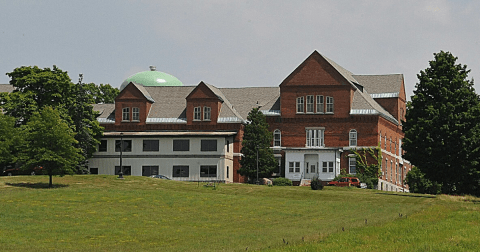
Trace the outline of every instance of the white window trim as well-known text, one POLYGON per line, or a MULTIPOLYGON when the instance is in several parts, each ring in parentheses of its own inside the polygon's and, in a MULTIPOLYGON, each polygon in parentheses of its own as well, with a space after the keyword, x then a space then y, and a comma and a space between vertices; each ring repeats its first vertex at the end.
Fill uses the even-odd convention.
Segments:
POLYGON ((296 98, 296 113, 299 114, 304 114, 305 112, 305 104, 304 97, 302 96, 296 98), (299 111, 299 109, 300 107, 302 111, 299 111), (300 106, 301 103, 301 108, 300 106))
POLYGON ((352 174, 356 174, 357 172, 356 157, 350 157, 349 160, 349 173, 352 174), (352 172, 351 167, 356 167, 355 168, 355 172, 352 172), (355 162, 355 164, 356 165, 352 166, 352 162, 355 162))
POLYGON ((294 161, 290 161, 289 164, 289 168, 288 172, 291 173, 300 173, 300 163, 302 162, 294 161), (294 171, 290 171, 290 168, 294 169, 292 170, 294 171))
POLYGON ((203 118, 204 116, 203 120, 206 121, 211 121, 211 107, 209 107, 205 106, 204 109, 203 113, 204 111, 203 118), (208 114, 208 118, 207 116, 208 114))
POLYGON ((139 122, 140 120, 140 109, 137 107, 132 107, 132 121, 139 122), (135 118, 135 114, 138 118, 136 120, 135 118), (135 111, 136 110, 138 111, 135 111))
POLYGON ((308 114, 313 114, 315 111, 315 104, 314 95, 307 95, 306 98, 306 107, 305 112, 308 114), (310 105, 311 111, 308 110, 309 108, 310 105), (311 102, 308 101, 310 100, 311 102))
POLYGON ((197 106, 199 107, 194 107, 193 117, 193 121, 201 121, 201 106, 197 106), (197 117, 198 114, 198 119, 197 117))
POLYGON ((358 139, 357 136, 357 131, 355 129, 351 129, 349 133, 349 146, 352 147, 356 147, 358 142, 357 143, 358 139), (354 141, 354 144, 351 143, 354 141))
POLYGON ((274 133, 273 146, 274 147, 281 147, 281 131, 279 129, 275 129, 277 130, 274 130, 273 135, 274 133), (276 136, 278 132, 278 142, 276 138, 276 137, 276 136), (279 143, 277 146, 276 143, 277 142, 279 143))
POLYGON ((126 107, 122 108, 122 122, 126 122, 130 121, 130 107, 126 107))
POLYGON ((328 114, 334 114, 334 98, 330 96, 327 96, 326 99, 326 109, 325 113, 328 114), (331 111, 329 111, 329 105, 331 105, 331 111))
POLYGON ((323 127, 312 127, 314 128, 307 127, 306 129, 305 127, 306 140, 305 147, 310 148, 317 148, 324 147, 324 136, 325 128, 323 127), (313 145, 312 143, 313 141, 314 143, 313 145), (319 144, 314 144, 316 143, 318 143, 319 144), (309 136, 312 135, 314 136, 309 136))
POLYGON ((324 96, 322 95, 317 95, 316 98, 316 113, 320 114, 324 114, 325 112, 325 103, 324 96), (321 102, 319 101, 320 97, 322 101, 321 102))

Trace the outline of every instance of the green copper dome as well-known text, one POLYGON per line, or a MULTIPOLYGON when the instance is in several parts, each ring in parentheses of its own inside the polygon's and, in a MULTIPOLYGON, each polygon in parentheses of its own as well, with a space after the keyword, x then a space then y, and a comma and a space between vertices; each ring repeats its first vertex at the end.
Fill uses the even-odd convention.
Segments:
POLYGON ((169 74, 161 72, 155 70, 155 67, 151 66, 151 71, 145 71, 137 73, 129 77, 122 83, 120 87, 120 91, 122 90, 131 82, 145 86, 183 86, 183 83, 175 77, 169 74))

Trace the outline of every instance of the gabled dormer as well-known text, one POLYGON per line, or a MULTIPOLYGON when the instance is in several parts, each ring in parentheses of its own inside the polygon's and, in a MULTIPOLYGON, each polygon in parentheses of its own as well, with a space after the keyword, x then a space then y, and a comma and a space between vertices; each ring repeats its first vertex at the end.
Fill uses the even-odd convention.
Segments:
POLYGON ((202 81, 197 86, 186 98, 187 107, 186 108, 186 112, 187 124, 191 125, 192 124, 216 124, 223 103, 225 99, 219 90, 213 86, 207 84, 202 81))
POLYGON ((155 102, 148 92, 145 89, 142 85, 130 82, 120 93, 115 99, 115 124, 118 125, 125 124, 144 125, 146 121, 148 114, 153 103, 155 102))
POLYGON ((329 59, 315 51, 303 62, 280 84, 281 108, 281 113, 283 118, 302 117, 327 117, 329 118, 348 117, 353 97, 353 93, 356 89, 355 85, 356 81, 351 75, 351 73, 329 59))

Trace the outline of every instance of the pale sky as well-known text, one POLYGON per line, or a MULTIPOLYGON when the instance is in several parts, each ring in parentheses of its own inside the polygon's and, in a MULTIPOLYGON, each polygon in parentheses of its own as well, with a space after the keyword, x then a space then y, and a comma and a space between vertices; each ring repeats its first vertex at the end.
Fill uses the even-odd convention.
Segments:
MULTIPOLYGON (((456 1, 384 0, 281 1, 277 0, 247 1, 238 0, 174 1, 156 1, 152 0, 134 1, 119 0, 111 1, 46 1, 0 0, 0 84, 8 84, 9 78, 4 74, 21 65, 47 67, 55 65, 68 72, 73 82, 77 82, 79 73, 84 73, 84 82, 108 83, 117 88, 129 76, 137 72, 149 70, 149 65, 155 65, 158 70, 175 76, 186 85, 196 85, 201 81, 220 87, 277 86, 305 59, 315 50, 319 52, 355 74, 404 74, 407 96, 412 96, 419 71, 425 69, 435 53, 441 50, 449 51, 471 70, 469 78, 478 78, 480 74, 480 1, 460 0, 456 1)), ((476 91, 480 90, 480 82, 475 82, 476 91)))

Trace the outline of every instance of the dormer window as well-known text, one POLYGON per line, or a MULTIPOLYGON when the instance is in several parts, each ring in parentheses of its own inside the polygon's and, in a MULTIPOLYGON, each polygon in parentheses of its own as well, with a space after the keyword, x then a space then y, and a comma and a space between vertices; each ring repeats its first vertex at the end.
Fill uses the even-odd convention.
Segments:
POLYGON ((204 107, 204 116, 203 120, 206 121, 210 121, 211 119, 211 108, 209 107, 204 107))
POLYGON ((326 99, 326 113, 332 113, 333 115, 334 111, 334 101, 333 97, 331 97, 327 96, 326 99))
POLYGON ((304 113, 304 98, 303 96, 301 97, 297 97, 297 113, 304 113))
POLYGON ((130 121, 130 108, 128 107, 124 108, 122 110, 122 121, 130 121))
POLYGON ((201 119, 201 108, 200 106, 198 107, 194 107, 194 115, 193 120, 198 121, 202 120, 201 119))
POLYGON ((132 121, 139 121, 139 108, 135 107, 133 107, 132 110, 132 121))

